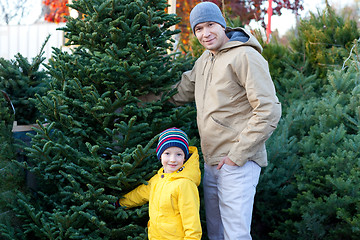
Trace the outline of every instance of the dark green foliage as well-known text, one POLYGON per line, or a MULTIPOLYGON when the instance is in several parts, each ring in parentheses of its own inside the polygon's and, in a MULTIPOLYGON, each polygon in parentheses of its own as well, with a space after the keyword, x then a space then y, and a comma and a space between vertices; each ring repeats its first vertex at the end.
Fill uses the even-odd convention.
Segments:
MULTIPOLYGON (((1 196, 4 195, 4 192, 9 190, 13 187, 10 180, 13 180, 11 175, 13 174, 9 172, 11 161, 15 159, 15 149, 13 145, 13 140, 11 131, 13 123, 14 116, 12 108, 8 101, 4 97, 2 92, 0 92, 0 143, 1 141, 0 150, 0 173, 1 171, 0 178, 0 192, 1 196)), ((0 212, 3 212, 4 208, 3 198, 0 196, 0 212)))
POLYGON ((23 173, 13 162, 16 158, 16 147, 14 139, 13 139, 11 130, 13 125, 14 115, 13 109, 7 95, 0 91, 0 161, 0 229, 5 227, 6 229, 7 225, 15 224, 14 214, 8 206, 7 204, 16 203, 16 191, 22 188, 21 186, 24 184, 23 179, 23 173))
POLYGON ((360 185, 359 172, 360 145, 359 122, 360 118, 359 105, 359 72, 351 68, 346 72, 339 70, 332 73, 329 77, 331 83, 326 94, 303 105, 303 111, 298 112, 303 120, 310 123, 302 126, 301 138, 297 143, 297 149, 293 154, 297 156, 298 168, 292 179, 292 184, 296 189, 297 195, 287 199, 291 205, 284 213, 287 217, 272 236, 277 239, 359 239, 359 193, 358 189, 360 185), (309 114, 304 114, 306 109, 309 114))
POLYGON ((44 95, 36 94, 36 106, 48 122, 38 121, 40 127, 32 137, 32 144, 27 150, 28 161, 18 164, 37 176, 37 183, 31 194, 18 194, 19 202, 13 208, 23 223, 16 229, 1 230, 14 239, 147 239, 145 230, 148 218, 148 205, 133 209, 115 209, 112 204, 121 196, 152 177, 160 166, 155 154, 157 134, 166 128, 177 126, 187 132, 191 138, 196 136, 195 112, 192 106, 177 108, 166 100, 174 93, 168 87, 179 79, 181 73, 188 67, 190 62, 185 58, 180 58, 181 62, 167 52, 171 44, 171 36, 176 33, 168 29, 179 21, 176 17, 165 13, 166 0, 156 1, 101 0, 85 1, 74 1, 73 7, 85 15, 83 19, 69 19, 64 29, 69 44, 77 45, 70 54, 54 48, 52 59, 46 67, 51 76, 49 91, 44 95), (157 100, 143 101, 146 97, 166 92, 157 100), (16 236, 17 231, 22 233, 16 236))
POLYGON ((20 53, 15 56, 15 60, 6 60, 0 57, 0 98, 1 102, 0 111, 0 168, 1 172, 0 176, 0 233, 1 239, 14 239, 22 235, 21 231, 13 227, 21 224, 16 216, 10 205, 17 205, 17 197, 16 195, 18 191, 24 191, 26 182, 27 172, 17 166, 18 162, 27 159, 24 155, 24 142, 19 140, 15 134, 21 134, 23 138, 25 134, 12 132, 13 122, 16 121, 18 125, 30 124, 34 123, 41 115, 36 109, 32 99, 36 94, 41 94, 45 93, 49 75, 43 70, 39 69, 45 58, 41 56, 44 54, 43 49, 50 35, 45 41, 38 55, 30 62, 24 57, 20 53))
MULTIPOLYGON (((83 20, 70 18, 64 30, 71 44, 77 45, 70 54, 55 48, 53 58, 46 67, 51 76, 50 89, 45 95, 38 94, 36 104, 40 112, 48 122, 40 121, 27 155, 29 161, 17 164, 37 175, 36 186, 28 189, 28 194, 21 192, 17 195, 18 200, 11 209, 17 216, 17 223, 0 224, 0 237, 6 239, 146 239, 147 205, 130 210, 116 209, 111 205, 117 198, 151 177, 160 165, 154 154, 157 134, 168 127, 175 126, 180 127, 188 133, 195 145, 199 146, 196 129, 196 118, 192 106, 177 108, 166 101, 172 91, 160 97, 159 101, 143 101, 150 95, 168 91, 167 86, 178 80, 181 72, 190 68, 194 59, 167 54, 173 32, 167 28, 177 22, 175 16, 164 14, 166 1, 99 1, 75 1, 73 7, 85 14, 83 20)), ((359 215, 360 104, 359 69, 359 33, 353 22, 342 19, 329 9, 321 14, 302 20, 298 38, 293 41, 290 49, 275 43, 263 44, 264 50, 283 110, 282 118, 277 129, 267 142, 269 166, 263 169, 256 196, 252 229, 253 239, 314 240, 359 239, 360 226, 359 215)), ((11 115, 6 101, 0 99, 0 113, 5 122, 0 127, 2 141, 11 143, 1 145, 1 167, 8 165, 14 157, 14 146, 9 139, 11 115)), ((18 188, 17 181, 2 178, 1 192, 18 188)), ((1 212, 10 210, 2 197, 0 203, 1 212)), ((204 214, 201 210, 204 235, 206 240, 204 214)), ((19 173, 18 169, 11 168, 10 174, 19 173)))
POLYGON ((75 1, 73 7, 85 15, 84 21, 70 21, 64 29, 69 40, 68 44, 80 45, 78 56, 92 62, 81 62, 82 59, 75 59, 85 69, 78 69, 72 77, 86 78, 82 82, 90 84, 94 82, 102 87, 101 91, 114 90, 122 92, 129 90, 137 96, 145 94, 149 91, 158 93, 169 80, 169 70, 175 71, 179 66, 170 64, 172 56, 166 53, 172 47, 171 36, 179 31, 170 31, 169 27, 179 22, 174 15, 165 14, 164 10, 167 6, 165 1, 103 1, 96 1, 75 1), (112 84, 114 80, 121 88, 117 88, 112 84), (83 76, 77 76, 81 70, 83 76), (130 85, 130 80, 137 83, 130 85), (87 52, 83 47, 92 50, 87 52))
POLYGON ((30 62, 19 53, 15 56, 15 60, 5 60, 4 58, 0 58, 0 89, 7 92, 16 110, 16 115, 15 119, 19 124, 33 124, 39 118, 39 114, 35 107, 35 105, 30 99, 34 97, 35 93, 40 94, 46 93, 47 81, 48 76, 44 70, 39 69, 45 58, 41 56, 44 54, 43 49, 50 35, 44 43, 38 55, 30 62))
MULTIPOLYGON (((353 28, 347 28, 344 36, 332 34, 338 38, 331 41, 339 42, 345 39, 347 43, 340 46, 329 54, 329 48, 319 48, 288 50, 284 47, 272 44, 264 46, 264 53, 269 62, 278 94, 283 106, 283 114, 277 129, 267 143, 269 166, 263 170, 258 188, 254 212, 253 231, 254 239, 302 239, 306 240, 319 239, 359 239, 359 189, 360 129, 360 95, 359 88, 360 82, 358 41, 359 33, 353 28), (319 65, 313 57, 302 61, 296 56, 308 56, 321 55, 327 58, 327 64, 332 60, 334 65, 316 69, 319 65)), ((300 30, 307 32, 307 36, 302 32, 298 33, 303 37, 295 40, 308 44, 310 33, 307 29, 317 26, 312 21, 324 21, 335 16, 326 16, 334 13, 324 13, 323 17, 312 17, 310 22, 303 22, 300 30)), ((318 29, 313 29, 312 38, 322 34, 317 34, 318 29)), ((335 29, 338 25, 332 22, 328 27, 335 29)))

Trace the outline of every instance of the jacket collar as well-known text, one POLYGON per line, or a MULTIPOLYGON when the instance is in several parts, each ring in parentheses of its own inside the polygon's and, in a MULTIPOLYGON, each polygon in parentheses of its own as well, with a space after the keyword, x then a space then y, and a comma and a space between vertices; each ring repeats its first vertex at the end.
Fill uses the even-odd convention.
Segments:
POLYGON ((263 48, 262 47, 256 38, 249 32, 245 29, 240 27, 234 28, 227 27, 225 31, 227 36, 229 37, 229 41, 222 46, 219 50, 219 52, 228 50, 235 47, 248 46, 252 47, 258 51, 260 53, 262 53, 263 48))

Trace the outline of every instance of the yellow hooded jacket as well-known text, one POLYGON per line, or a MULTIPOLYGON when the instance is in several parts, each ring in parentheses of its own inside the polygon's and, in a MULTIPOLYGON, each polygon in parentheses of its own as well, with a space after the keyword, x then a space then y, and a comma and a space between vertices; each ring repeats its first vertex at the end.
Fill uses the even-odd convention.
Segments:
POLYGON ((201 239, 202 233, 199 212, 200 204, 197 186, 199 186, 201 179, 201 174, 199 166, 199 157, 197 148, 191 145, 189 148, 190 157, 177 172, 169 173, 164 173, 162 167, 158 173, 149 180, 147 185, 143 184, 125 195, 119 201, 120 205, 129 208, 142 205, 149 202, 149 211, 148 236, 150 240, 159 240, 172 239, 170 240, 201 239))

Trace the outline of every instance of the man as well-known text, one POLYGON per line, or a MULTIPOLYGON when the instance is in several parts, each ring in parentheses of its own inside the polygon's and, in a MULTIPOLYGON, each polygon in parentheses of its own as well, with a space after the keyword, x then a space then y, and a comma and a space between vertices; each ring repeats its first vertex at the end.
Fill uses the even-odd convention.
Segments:
POLYGON ((269 71, 267 61, 261 56, 262 48, 256 38, 242 28, 226 29, 226 23, 218 6, 210 2, 202 2, 195 6, 190 13, 190 22, 192 30, 201 44, 207 49, 196 62, 192 70, 184 73, 180 82, 175 86, 179 92, 171 99, 178 105, 195 100, 197 109, 197 121, 201 142, 201 147, 205 161, 204 168, 204 192, 207 228, 209 239, 219 240, 223 239, 232 240, 240 240, 251 239, 250 230, 254 198, 261 168, 267 166, 267 159, 265 143, 275 129, 281 115, 281 109, 269 71))

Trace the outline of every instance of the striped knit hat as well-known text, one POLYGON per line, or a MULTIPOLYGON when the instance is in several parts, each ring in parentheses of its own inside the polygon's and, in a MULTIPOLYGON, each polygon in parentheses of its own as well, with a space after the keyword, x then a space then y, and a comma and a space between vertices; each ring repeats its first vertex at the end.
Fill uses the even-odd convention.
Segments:
POLYGON ((175 128, 170 128, 166 130, 165 130, 160 134, 158 143, 156 151, 157 155, 157 158, 160 160, 162 154, 167 148, 172 147, 178 147, 182 149, 185 155, 185 160, 187 160, 189 153, 189 142, 187 134, 183 131, 179 129, 174 127, 175 128))

